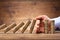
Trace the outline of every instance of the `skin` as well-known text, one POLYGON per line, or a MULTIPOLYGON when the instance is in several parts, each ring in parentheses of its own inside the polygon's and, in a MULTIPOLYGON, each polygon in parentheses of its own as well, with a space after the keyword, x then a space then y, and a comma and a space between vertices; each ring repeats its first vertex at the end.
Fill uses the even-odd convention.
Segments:
POLYGON ((39 21, 41 22, 36 25, 40 27, 37 27, 36 32, 37 33, 44 33, 44 22, 42 21, 47 20, 48 20, 48 25, 49 27, 48 27, 50 31, 50 25, 49 26, 50 22, 49 18, 50 19, 49 17, 45 15, 40 15, 42 16, 39 16, 35 19, 37 20, 41 20, 39 21))

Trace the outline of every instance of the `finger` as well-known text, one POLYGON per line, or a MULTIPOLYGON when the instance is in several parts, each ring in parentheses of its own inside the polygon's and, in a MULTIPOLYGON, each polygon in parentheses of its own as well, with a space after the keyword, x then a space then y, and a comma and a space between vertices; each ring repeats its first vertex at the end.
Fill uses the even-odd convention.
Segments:
POLYGON ((38 20, 46 16, 47 15, 39 15, 41 16, 37 16, 36 19, 38 20))
POLYGON ((36 17, 36 20, 40 20, 42 17, 43 16, 40 16, 36 17))
POLYGON ((50 19, 47 15, 42 15, 35 18, 38 20, 40 20, 42 17, 43 20, 50 19))

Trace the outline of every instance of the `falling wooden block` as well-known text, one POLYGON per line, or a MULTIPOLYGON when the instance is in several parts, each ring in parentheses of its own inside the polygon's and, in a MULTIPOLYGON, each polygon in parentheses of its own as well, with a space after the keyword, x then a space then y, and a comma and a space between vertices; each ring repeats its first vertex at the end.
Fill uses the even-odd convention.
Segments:
POLYGON ((21 33, 25 33, 24 32, 27 28, 31 22, 29 19, 26 24, 24 26, 21 32, 21 33))
POLYGON ((20 23, 19 23, 13 31, 13 33, 14 33, 20 29, 18 28, 20 28, 25 24, 22 22, 20 23))
POLYGON ((6 24, 2 24, 0 27, 0 30, 5 28, 6 26, 6 24))
POLYGON ((51 20, 50 24, 51 22, 51 30, 50 31, 52 35, 55 31, 55 27, 54 22, 56 21, 52 20, 51 20))
POLYGON ((6 24, 2 24, 0 27, 0 34, 3 34, 4 33, 4 29, 7 27, 6 24))
POLYGON ((16 26, 16 25, 17 24, 13 23, 7 27, 4 31, 4 33, 8 32, 10 30, 16 26))
POLYGON ((44 31, 46 35, 48 32, 48 20, 45 20, 44 23, 44 31))
POLYGON ((33 20, 31 25, 29 33, 32 33, 33 30, 36 22, 36 20, 33 20))

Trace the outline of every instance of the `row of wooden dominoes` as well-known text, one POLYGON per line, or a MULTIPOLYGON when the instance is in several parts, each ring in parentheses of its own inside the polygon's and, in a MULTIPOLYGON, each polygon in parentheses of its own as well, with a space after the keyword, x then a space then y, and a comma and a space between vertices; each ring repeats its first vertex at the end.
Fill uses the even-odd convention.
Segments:
POLYGON ((47 33, 51 34, 49 33, 53 34, 55 31, 55 29, 54 20, 51 20, 48 26, 48 20, 45 20, 44 25, 45 23, 45 25, 44 29, 45 27, 44 31, 45 29, 45 34, 49 34, 47 33))
POLYGON ((22 28, 21 33, 24 33, 25 30, 27 29, 27 27, 31 24, 30 30, 29 33, 32 33, 33 30, 34 28, 34 27, 36 20, 32 20, 32 24, 31 21, 29 20, 26 23, 22 22, 18 24, 17 26, 16 23, 13 23, 8 26, 6 26, 6 24, 4 24, 0 26, 0 32, 1 32, 1 29, 4 33, 6 33, 12 29, 14 30, 11 32, 16 33, 21 27, 24 27, 22 28), (13 29, 14 28, 14 29, 13 29))
MULTIPOLYGON (((2 32, 3 31, 3 33, 6 33, 11 30, 13 31, 11 32, 15 33, 22 27, 23 27, 21 31, 21 33, 24 33, 28 26, 31 24, 30 28, 29 33, 32 33, 36 22, 36 20, 33 20, 32 23, 29 19, 26 23, 22 22, 17 25, 15 24, 17 23, 13 23, 8 26, 6 26, 6 24, 1 25, 0 28, 0 32, 2 32), (12 29, 13 29, 14 30, 12 30, 12 29), (1 30, 2 30, 2 31, 1 31, 1 30)), ((49 32, 48 30, 48 21, 47 20, 43 23, 45 24, 45 28, 44 26, 45 30, 44 28, 46 35, 48 32, 54 33, 54 20, 53 20, 49 23, 51 23, 51 28, 50 26, 51 30, 49 32)))

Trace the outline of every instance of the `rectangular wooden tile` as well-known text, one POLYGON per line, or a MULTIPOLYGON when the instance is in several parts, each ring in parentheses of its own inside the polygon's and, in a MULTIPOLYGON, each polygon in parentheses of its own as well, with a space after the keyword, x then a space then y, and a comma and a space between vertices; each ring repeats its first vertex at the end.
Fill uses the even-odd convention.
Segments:
POLYGON ((21 23, 17 25, 15 29, 13 30, 13 34, 14 33, 20 29, 18 28, 21 28, 24 24, 22 21, 21 23))
POLYGON ((24 32, 27 28, 31 22, 29 19, 26 24, 24 26, 21 32, 21 33, 25 33, 24 32))
POLYGON ((51 31, 50 31, 52 35, 55 31, 55 21, 53 20, 51 20, 51 31))
POLYGON ((7 32, 16 26, 16 24, 14 23, 10 24, 4 31, 5 34, 7 32))
POLYGON ((46 35, 48 32, 48 20, 45 20, 44 23, 44 29, 46 35))
POLYGON ((36 22, 36 20, 32 20, 32 22, 29 33, 32 33, 36 22))
POLYGON ((6 24, 3 24, 0 26, 0 30, 5 28, 6 26, 7 28, 6 24))

